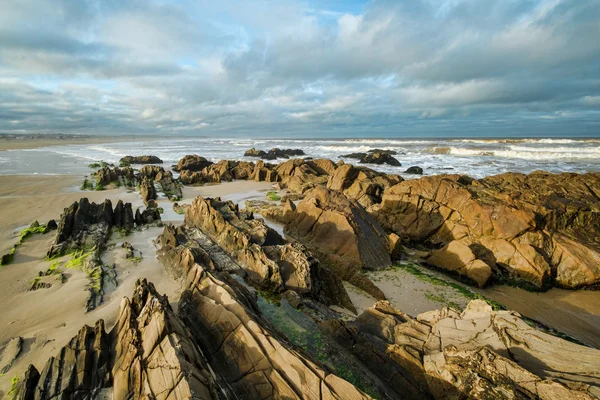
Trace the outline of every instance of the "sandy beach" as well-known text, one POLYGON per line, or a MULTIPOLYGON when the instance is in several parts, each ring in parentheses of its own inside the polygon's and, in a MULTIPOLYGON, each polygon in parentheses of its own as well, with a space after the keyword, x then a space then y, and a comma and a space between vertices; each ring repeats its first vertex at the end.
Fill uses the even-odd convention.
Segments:
POLYGON ((42 147, 63 145, 84 144, 114 143, 118 142, 151 140, 151 137, 141 136, 92 136, 56 135, 47 134, 49 135, 0 135, 0 151, 8 150, 27 149, 41 148, 42 147))
MULTIPOLYGON (((122 298, 130 296, 137 278, 145 278, 154 283, 159 292, 170 297, 173 307, 177 305, 181 283, 171 278, 156 258, 156 250, 152 242, 163 230, 159 227, 151 227, 124 237, 114 232, 109 243, 111 248, 105 253, 103 259, 108 264, 115 264, 118 283, 116 287, 108 285, 102 306, 90 312, 85 312, 88 280, 83 272, 77 269, 65 268, 69 255, 58 259, 60 269, 66 278, 66 282, 51 281, 52 287, 30 291, 31 283, 40 271, 46 271, 54 261, 46 261, 45 257, 54 237, 55 232, 34 235, 25 241, 18 249, 13 263, 0 267, 0 344, 4 344, 14 337, 21 336, 24 340, 23 352, 8 374, 0 377, 0 388, 8 387, 13 376, 20 374, 32 363, 40 370, 46 359, 52 356, 74 336, 83 324, 93 326, 98 319, 103 319, 108 329, 113 325, 122 298), (125 240, 142 253, 142 261, 134 262, 124 259, 121 245, 125 240)), ((134 210, 143 204, 138 192, 122 188, 100 191, 80 191, 81 177, 67 176, 28 176, 9 175, 0 177, 0 239, 0 251, 3 255, 17 241, 20 230, 34 222, 46 223, 50 219, 59 219, 63 209, 83 197, 97 203, 109 199, 115 204, 119 199, 132 203, 134 210)), ((196 196, 217 197, 243 204, 244 200, 254 198, 263 199, 272 185, 265 182, 244 181, 185 188, 181 204, 189 204, 196 196)), ((172 211, 172 202, 162 195, 156 202, 165 210, 162 217, 164 223, 181 224, 184 217, 172 211)))

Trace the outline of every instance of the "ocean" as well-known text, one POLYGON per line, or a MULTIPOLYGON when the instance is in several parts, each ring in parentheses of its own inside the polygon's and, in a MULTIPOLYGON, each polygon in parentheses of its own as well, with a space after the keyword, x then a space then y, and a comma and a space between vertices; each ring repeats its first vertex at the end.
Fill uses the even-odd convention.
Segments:
MULTIPOLYGON (((184 155, 197 154, 215 162, 223 159, 255 161, 257 159, 243 156, 244 152, 253 147, 266 150, 276 147, 283 148, 299 148, 305 151, 307 157, 332 159, 338 161, 342 155, 355 152, 364 152, 375 148, 393 150, 399 153, 395 156, 402 164, 402 168, 385 165, 366 165, 374 169, 389 173, 399 173, 407 178, 413 177, 402 172, 410 166, 422 166, 425 175, 456 173, 479 178, 506 172, 520 172, 527 173, 537 170, 553 172, 589 172, 600 171, 600 139, 434 139, 322 139, 240 139, 200 138, 170 139, 159 138, 149 141, 75 145, 62 145, 35 149, 0 151, 0 174, 27 174, 48 175, 89 173, 88 163, 101 160, 111 163, 117 163, 121 157, 128 155, 157 155, 168 165, 175 164, 184 155)), ((347 162, 356 163, 351 159, 343 159, 347 162)))

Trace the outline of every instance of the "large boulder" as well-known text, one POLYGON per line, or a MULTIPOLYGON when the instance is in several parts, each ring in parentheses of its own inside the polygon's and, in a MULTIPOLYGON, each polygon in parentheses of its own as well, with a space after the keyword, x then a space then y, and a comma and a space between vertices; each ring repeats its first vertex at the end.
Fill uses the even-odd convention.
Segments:
POLYGON ((163 162, 161 159, 156 156, 149 155, 146 155, 142 156, 126 156, 120 159, 120 163, 125 164, 162 164, 163 162))
POLYGON ((395 158, 392 156, 397 153, 395 151, 375 149, 374 150, 370 150, 366 153, 362 152, 354 153, 343 155, 340 157, 358 159, 360 163, 379 164, 387 164, 393 166, 401 166, 401 163, 395 158))
POLYGON ((462 242, 458 241, 452 241, 442 249, 436 250, 427 258, 426 262, 430 264, 451 272, 455 273, 473 281, 477 286, 482 287, 487 283, 492 274, 492 268, 482 260, 477 259, 477 255, 473 252, 471 248, 462 242))
POLYGON ((278 158, 287 158, 295 156, 304 155, 304 151, 300 149, 284 149, 274 148, 266 152, 262 150, 258 150, 254 148, 252 148, 245 152, 243 156, 252 157, 259 157, 266 160, 274 160, 278 158))
POLYGON ((391 265, 387 235, 381 227, 365 210, 357 201, 346 197, 343 193, 319 186, 307 193, 305 198, 300 202, 287 221, 283 232, 308 246, 316 254, 319 259, 333 270, 343 279, 351 282, 371 294, 380 299, 384 298, 383 293, 365 277, 361 273, 362 269, 375 270, 385 268, 391 265))
POLYGON ((348 164, 343 164, 338 167, 328 179, 327 187, 334 190, 341 191, 348 197, 356 200, 364 207, 369 207, 381 202, 384 191, 404 180, 398 175, 384 174, 365 167, 358 167, 348 164))
MULTIPOLYGON (((407 242, 444 246, 458 240, 473 250, 475 256, 489 265, 497 275, 533 288, 542 289, 552 285, 568 288, 597 287, 600 282, 600 203, 596 197, 600 190, 600 174, 551 174, 538 172, 527 175, 512 173, 485 178, 479 181, 459 175, 435 176, 401 182, 385 191, 381 203, 368 209, 385 228, 397 234, 407 242)), ((449 267, 439 256, 429 262, 442 268, 449 267)), ((469 269, 470 257, 466 257, 462 267, 455 265, 449 269, 469 269)))
POLYGON ((200 171, 205 168, 213 164, 212 162, 203 157, 196 155, 187 155, 180 159, 177 165, 174 169, 178 172, 185 170, 192 171, 200 171))

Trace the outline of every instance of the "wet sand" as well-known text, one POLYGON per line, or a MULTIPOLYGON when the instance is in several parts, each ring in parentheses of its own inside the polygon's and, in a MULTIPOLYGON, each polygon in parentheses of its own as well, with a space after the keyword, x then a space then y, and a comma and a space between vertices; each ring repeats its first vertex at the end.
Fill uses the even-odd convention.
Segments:
MULTIPOLYGON (((107 285, 103 304, 89 313, 85 312, 88 279, 82 271, 65 268, 64 264, 69 260, 69 256, 60 258, 60 269, 68 279, 64 283, 50 278, 53 287, 29 291, 32 281, 40 271, 46 271, 52 263, 45 260, 45 255, 53 240, 55 232, 33 235, 18 248, 13 263, 0 268, 0 348, 12 338, 18 336, 24 337, 24 350, 8 373, 0 377, 0 394, 10 386, 10 380, 17 374, 23 373, 27 366, 32 363, 40 370, 48 358, 52 356, 72 338, 84 324, 93 325, 99 319, 103 319, 108 330, 114 323, 122 297, 130 297, 137 278, 145 278, 154 283, 160 293, 167 294, 175 308, 181 291, 181 283, 172 279, 156 258, 156 250, 152 242, 163 230, 159 227, 152 227, 121 238, 118 233, 113 234, 109 244, 114 244, 103 256, 105 262, 116 266, 118 286, 107 285), (142 252, 142 259, 139 263, 124 259, 124 251, 120 245, 125 241, 131 243, 135 249, 142 252)), ((35 220, 45 224, 49 219, 59 219, 64 208, 83 197, 87 197, 94 202, 101 202, 108 198, 115 204, 118 199, 132 203, 134 209, 143 205, 139 193, 122 188, 102 191, 79 191, 81 178, 69 176, 0 176, 0 247, 3 253, 16 242, 20 230, 35 220)), ((242 203, 248 198, 263 199, 271 184, 244 181, 207 186, 186 188, 181 203, 189 203, 198 195, 217 197, 242 203)), ((172 212, 172 203, 162 195, 157 202, 165 211, 162 216, 163 222, 178 224, 183 222, 183 216, 172 212)))
POLYGON ((37 148, 51 146, 78 144, 94 144, 114 142, 133 141, 156 140, 156 138, 137 136, 80 136, 58 135, 36 135, 35 137, 29 136, 14 136, 0 135, 0 151, 7 150, 37 148))
POLYGON ((535 320, 569 335, 590 346, 600 348, 600 291, 577 290, 577 291, 554 288, 544 293, 529 292, 522 289, 508 286, 494 286, 489 288, 477 291, 483 295, 502 304, 508 308, 514 310, 527 317, 535 320))

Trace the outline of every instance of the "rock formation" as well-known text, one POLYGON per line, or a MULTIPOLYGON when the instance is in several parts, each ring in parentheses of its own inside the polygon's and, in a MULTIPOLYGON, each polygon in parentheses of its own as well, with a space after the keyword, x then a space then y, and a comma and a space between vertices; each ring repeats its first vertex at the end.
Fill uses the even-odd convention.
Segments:
POLYGON ((300 149, 284 149, 274 148, 266 152, 262 150, 258 150, 253 148, 244 153, 244 156, 253 157, 258 157, 262 159, 269 160, 274 160, 278 158, 287 158, 301 155, 305 155, 304 151, 300 149))
POLYGON ((423 170, 421 167, 417 166, 410 166, 405 172, 405 173, 410 174, 414 174, 421 175, 423 174, 423 170))
POLYGON ((364 207, 369 207, 381 202, 384 191, 404 180, 398 175, 393 175, 381 173, 364 167, 356 167, 349 164, 345 164, 338 167, 328 180, 327 188, 343 192, 348 197, 356 200, 364 207))
POLYGON ((156 156, 149 155, 146 155, 142 156, 126 156, 120 159, 120 163, 125 164, 162 164, 163 162, 161 159, 156 156))
POLYGON ((155 200, 158 198, 155 186, 154 184, 154 180, 146 178, 140 183, 140 194, 144 203, 144 204, 148 205, 151 200, 155 200))
MULTIPOLYGON (((401 182, 385 191, 380 205, 375 205, 368 210, 379 220, 383 227, 395 233, 408 243, 423 243, 435 246, 447 246, 456 240, 464 245, 452 244, 452 248, 446 248, 444 257, 431 256, 429 262, 439 267, 461 272, 469 270, 474 257, 488 265, 499 279, 509 279, 540 289, 553 284, 564 288, 595 287, 600 283, 600 245, 598 240, 600 229, 600 174, 552 174, 538 172, 527 175, 511 173, 486 178, 479 181, 456 175, 435 176, 401 182), (455 258, 450 264, 441 260, 448 257, 455 258), (471 249, 472 255, 466 254, 465 245, 471 249), (460 249, 460 256, 452 249, 460 249)), ((477 271, 486 268, 478 261, 477 271)))
POLYGON ((324 328, 390 385, 399 397, 449 399, 460 398, 519 399, 592 399, 600 395, 600 351, 575 344, 539 331, 526 324, 517 313, 506 311, 494 311, 483 300, 473 300, 461 314, 448 308, 424 313, 413 319, 391 307, 388 302, 379 302, 350 323, 329 321, 324 328))
POLYGON ((107 166, 96 171, 94 174, 97 184, 108 185, 114 183, 121 185, 128 186, 134 186, 136 179, 135 174, 133 169, 129 167, 122 168, 116 167, 111 168, 107 166))
POLYGON ((180 172, 184 170, 193 171, 200 171, 206 167, 213 164, 213 163, 209 161, 205 158, 197 155, 187 155, 180 159, 177 165, 174 169, 175 171, 180 172))
POLYGON ((318 186, 306 194, 305 198, 300 202, 295 210, 290 214, 284 229, 285 233, 306 245, 316 254, 319 259, 337 273, 341 278, 354 284, 379 299, 383 299, 384 295, 374 284, 361 274, 361 270, 368 269, 374 270, 385 268, 391 265, 389 251, 388 236, 376 221, 365 210, 356 200, 347 198, 343 193, 318 186))
POLYGON ((324 399, 339 398, 368 399, 369 397, 347 382, 319 366, 292 348, 267 328, 250 293, 230 279, 226 284, 196 264, 188 273, 186 288, 181 298, 179 315, 175 314, 165 296, 160 296, 152 284, 139 279, 131 299, 123 298, 115 326, 109 333, 105 332, 103 320, 98 321, 94 328, 86 326, 55 356, 49 359, 41 374, 31 365, 16 389, 16 399, 85 398, 112 398, 116 400, 135 398, 180 399, 221 399, 225 398, 324 399))
POLYGON ((230 202, 223 202, 218 199, 205 199, 199 196, 185 212, 185 227, 199 229, 214 241, 245 273, 250 281, 258 287, 278 293, 290 289, 328 305, 336 305, 355 310, 340 280, 327 268, 321 265, 306 248, 298 243, 288 243, 276 232, 259 219, 254 219, 251 213, 239 211, 238 207, 230 202))
POLYGON ((369 150, 369 152, 363 153, 354 153, 343 155, 340 157, 358 159, 360 163, 379 164, 387 164, 393 166, 401 166, 401 163, 395 158, 392 156, 397 152, 386 150, 375 149, 373 150, 369 150))

